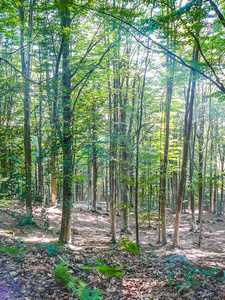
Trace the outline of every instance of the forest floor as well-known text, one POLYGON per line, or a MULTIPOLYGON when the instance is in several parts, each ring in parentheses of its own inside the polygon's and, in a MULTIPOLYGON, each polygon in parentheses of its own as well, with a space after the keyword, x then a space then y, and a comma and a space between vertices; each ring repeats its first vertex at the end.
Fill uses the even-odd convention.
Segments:
MULTIPOLYGON (((225 216, 218 216, 208 213, 204 213, 202 241, 201 247, 198 247, 198 234, 190 231, 191 214, 182 214, 180 229, 180 248, 172 249, 172 242, 174 219, 174 214, 168 209, 167 214, 168 245, 164 246, 157 242, 157 226, 156 221, 151 221, 151 227, 147 221, 140 223, 140 256, 123 251, 110 243, 110 220, 103 203, 101 209, 96 212, 89 211, 85 205, 80 203, 72 211, 72 227, 76 229, 71 244, 64 246, 57 244, 61 215, 61 207, 51 207, 44 210, 38 206, 34 210, 35 225, 25 225, 22 217, 25 213, 25 207, 15 202, 7 209, 0 209, 0 300, 31 300, 52 299, 56 300, 67 299, 101 299, 97 294, 78 296, 73 296, 71 291, 55 282, 53 271, 61 260, 65 261, 73 276, 85 282, 87 286, 79 289, 80 294, 88 289, 107 293, 102 295, 102 299, 141 299, 145 300, 152 299, 156 300, 181 299, 225 299, 225 216), (102 264, 119 268, 117 272, 122 272, 124 276, 111 276, 99 274, 98 266, 102 264), (22 250, 12 252, 9 247, 22 250), (89 267, 84 271, 83 266, 89 267)), ((117 216, 117 240, 121 242, 122 235, 120 230, 122 218, 117 216)), ((135 233, 134 222, 131 218, 132 235, 126 235, 135 242, 135 233)))

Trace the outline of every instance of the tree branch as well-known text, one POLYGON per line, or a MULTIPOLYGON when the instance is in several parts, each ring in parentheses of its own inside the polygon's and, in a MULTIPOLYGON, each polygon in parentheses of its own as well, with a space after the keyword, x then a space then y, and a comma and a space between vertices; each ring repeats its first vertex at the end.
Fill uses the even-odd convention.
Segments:
MULTIPOLYGON (((225 93, 225 88, 223 84, 214 80, 209 76, 204 73, 197 68, 192 66, 187 63, 179 56, 175 54, 159 43, 155 41, 149 36, 143 32, 135 26, 125 20, 104 11, 92 8, 87 6, 83 6, 78 4, 73 4, 74 6, 92 11, 96 12, 98 13, 109 17, 115 19, 121 23, 122 23, 128 26, 133 29, 141 35, 147 38, 155 45, 167 53, 173 60, 182 65, 197 73, 203 77, 210 81, 216 86, 218 87, 218 89, 225 93)), ((147 49, 151 49, 141 41, 136 38, 137 41, 143 46, 147 49)), ((128 32, 130 31, 127 28, 128 32)), ((208 0, 211 1, 213 0, 208 0)))
POLYGON ((36 82, 30 79, 26 76, 18 69, 14 66, 7 60, 1 57, 0 56, 0 61, 2 61, 6 63, 11 66, 14 70, 20 74, 27 80, 32 83, 40 85, 42 82, 43 82, 45 81, 38 82, 36 82))
POLYGON ((221 22, 221 23, 225 28, 225 19, 222 14, 218 8, 218 7, 213 0, 208 0, 216 13, 218 17, 221 22))

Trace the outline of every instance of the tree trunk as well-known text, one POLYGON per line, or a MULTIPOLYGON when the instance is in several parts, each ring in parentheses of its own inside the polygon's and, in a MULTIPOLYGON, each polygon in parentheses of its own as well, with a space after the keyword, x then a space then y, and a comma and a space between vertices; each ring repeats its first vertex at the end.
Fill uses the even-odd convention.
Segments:
POLYGON ((199 150, 198 148, 199 160, 199 166, 198 175, 198 179, 199 205, 199 211, 198 220, 200 223, 200 215, 201 207, 203 200, 203 146, 204 128, 204 109, 203 104, 202 102, 202 107, 199 105, 200 112, 199 113, 200 122, 198 138, 199 150))
POLYGON ((166 190, 167 172, 168 158, 169 144, 170 122, 170 114, 172 95, 173 86, 174 66, 174 62, 170 60, 170 59, 167 55, 167 70, 169 75, 167 77, 167 83, 166 102, 166 106, 165 110, 166 116, 166 120, 165 129, 166 133, 164 146, 164 150, 162 168, 162 174, 161 181, 162 179, 160 195, 161 199, 161 204, 160 215, 161 219, 162 237, 162 245, 164 245, 167 243, 166 230, 166 216, 165 212, 166 204, 166 190))
MULTIPOLYGON (((26 216, 32 221, 32 178, 31 165, 32 161, 31 156, 31 140, 30 117, 30 86, 29 81, 23 78, 23 90, 24 98, 23 96, 24 104, 24 138, 25 160, 25 175, 26 197, 26 216)), ((29 43, 25 54, 25 50, 24 44, 25 32, 25 5, 23 0, 20 1, 21 5, 19 7, 19 15, 21 24, 20 33, 20 52, 22 68, 22 73, 29 79, 31 75, 31 67, 32 63, 31 59, 32 51, 32 43, 29 43)), ((33 15, 35 0, 30 0, 29 5, 29 10, 28 33, 28 38, 30 42, 32 38, 33 26, 33 15)))
MULTIPOLYGON (((190 137, 192 127, 193 111, 193 106, 195 94, 196 84, 196 73, 195 71, 191 71, 189 85, 187 95, 186 105, 185 118, 184 138, 183 147, 183 153, 181 173, 180 178, 178 194, 177 198, 176 217, 175 216, 174 234, 173 246, 178 248, 179 242, 179 232, 180 218, 182 206, 182 203, 184 192, 186 181, 186 174, 188 157, 188 153, 190 137), (190 96, 190 100, 189 102, 189 98, 190 96)), ((199 50, 194 47, 193 54, 193 61, 195 64, 198 59, 198 51, 199 50)))
POLYGON ((126 93, 123 100, 123 103, 121 103, 121 131, 122 135, 121 148, 122 154, 121 152, 122 163, 121 165, 122 177, 121 181, 122 185, 122 191, 121 200, 123 209, 122 210, 123 224, 122 231, 126 233, 131 233, 130 227, 129 214, 129 209, 128 188, 128 156, 127 141, 128 143, 127 136, 126 116, 126 112, 128 99, 129 77, 126 77, 126 93))
POLYGON ((72 120, 71 97, 71 85, 70 62, 69 58, 70 56, 70 35, 68 30, 70 27, 71 20, 70 19, 70 11, 66 3, 61 3, 60 8, 61 19, 62 35, 62 55, 63 59, 62 68, 63 75, 62 76, 62 96, 63 118, 63 180, 63 203, 60 239, 64 243, 68 243, 70 239, 71 231, 71 218, 72 196, 72 134, 72 120))
POLYGON ((105 194, 106 208, 107 213, 109 211, 108 202, 108 167, 106 166, 105 181, 105 194))
POLYGON ((195 150, 196 132, 196 125, 195 123, 193 134, 192 144, 190 146, 190 170, 189 174, 190 178, 190 202, 192 219, 191 220, 191 227, 193 232, 197 231, 196 230, 196 222, 195 207, 194 190, 194 158, 195 150))
POLYGON ((90 203, 90 207, 92 204, 92 173, 91 171, 92 167, 89 163, 88 161, 88 207, 90 203))
POLYGON ((95 137, 93 137, 93 144, 92 148, 93 154, 93 200, 92 207, 93 211, 96 211, 97 209, 97 148, 95 142, 95 137))

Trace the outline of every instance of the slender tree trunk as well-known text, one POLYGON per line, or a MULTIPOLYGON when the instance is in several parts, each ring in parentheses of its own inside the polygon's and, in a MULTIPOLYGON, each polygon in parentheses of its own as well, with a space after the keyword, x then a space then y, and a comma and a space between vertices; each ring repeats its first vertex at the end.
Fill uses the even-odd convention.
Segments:
POLYGON ((216 149, 216 145, 214 145, 214 180, 213 189, 214 187, 213 196, 213 213, 216 214, 217 208, 217 183, 218 185, 217 178, 217 160, 216 149))
MULTIPOLYGON (((188 153, 190 137, 192 127, 193 111, 193 106, 195 94, 196 84, 196 73, 195 71, 191 71, 188 91, 187 94, 186 106, 185 119, 184 140, 183 145, 183 153, 181 173, 180 178, 178 194, 177 201, 176 213, 174 229, 174 238, 173 245, 174 247, 178 247, 179 243, 179 232, 180 218, 182 206, 182 203, 184 192, 186 181, 186 174, 188 157, 188 153), (190 96, 190 100, 189 102, 189 98, 190 96)), ((194 46, 193 55, 193 61, 195 64, 198 59, 198 51, 194 46)))
POLYGON ((129 209, 128 188, 128 159, 127 138, 126 113, 126 109, 128 98, 129 77, 126 77, 126 93, 123 100, 123 103, 121 103, 121 131, 122 135, 121 148, 122 154, 121 152, 122 163, 121 165, 122 177, 121 181, 122 185, 122 195, 121 199, 123 210, 122 208, 123 224, 122 231, 126 233, 131 233, 130 228, 129 213, 129 209))
POLYGON ((71 88, 70 59, 70 35, 68 30, 70 27, 71 20, 70 19, 70 11, 66 3, 61 3, 60 7, 62 34, 62 55, 63 59, 62 68, 63 75, 62 76, 62 96, 63 118, 63 204, 62 215, 60 239, 63 243, 68 243, 70 239, 71 231, 71 219, 72 197, 72 173, 73 175, 72 166, 72 120, 71 97, 71 88))
MULTIPOLYGON (((32 176, 31 165, 32 161, 31 156, 31 140, 30 117, 30 85, 28 80, 24 79, 23 82, 24 118, 24 138, 25 160, 25 178, 26 184, 25 182, 26 190, 26 214, 28 219, 32 220, 32 176)), ((20 35, 20 52, 22 68, 22 73, 29 79, 31 75, 31 68, 32 62, 31 58, 32 52, 32 43, 29 43, 25 52, 24 42, 25 36, 25 4, 23 0, 20 1, 21 4, 19 8, 19 15, 21 24, 20 35)), ((29 10, 28 33, 28 38, 30 42, 32 38, 33 26, 33 15, 35 0, 29 0, 29 10)))
POLYGON ((166 116, 166 120, 165 129, 166 133, 164 147, 164 151, 162 169, 162 179, 160 195, 161 197, 161 205, 160 214, 161 218, 162 238, 162 245, 164 245, 167 243, 166 230, 166 216, 165 212, 166 204, 166 192, 167 170, 168 160, 169 144, 170 122, 170 112, 172 96, 173 84, 174 66, 174 62, 171 62, 169 57, 167 57, 167 69, 169 74, 167 78, 167 82, 166 103, 166 110, 165 108, 166 116))
POLYGON ((223 206, 224 190, 224 154, 223 152, 221 159, 221 189, 220 204, 220 214, 224 213, 223 212, 223 206))
MULTIPOLYGON (((92 207, 93 211, 96 211, 97 209, 97 148, 95 142, 95 140, 93 140, 93 144, 92 148, 93 154, 92 152, 93 156, 93 200, 92 207)), ((92 138, 95 139, 95 138, 96 137, 92 138)))
POLYGON ((205 148, 205 156, 204 165, 203 182, 203 187, 202 185, 203 192, 203 196, 200 208, 200 213, 199 211, 200 216, 199 217, 200 221, 199 232, 199 240, 198 244, 200 248, 201 244, 202 233, 203 217, 203 207, 204 203, 203 203, 205 196, 206 177, 206 171, 207 157, 208 145, 210 130, 210 124, 211 126, 210 118, 210 114, 209 112, 209 116, 208 129, 207 136, 205 148))
POLYGON ((139 235, 139 220, 138 216, 139 212, 138 207, 138 198, 139 184, 138 179, 139 181, 139 173, 138 175, 139 169, 139 150, 140 134, 142 127, 143 107, 144 96, 146 80, 146 75, 148 64, 148 59, 149 51, 148 51, 146 56, 145 63, 145 69, 144 73, 142 86, 140 96, 140 103, 139 112, 137 112, 137 121, 136 140, 136 158, 135 177, 135 218, 136 238, 136 245, 139 250, 140 246, 139 235))
POLYGON ((191 219, 191 226, 194 233, 196 230, 196 222, 195 207, 194 190, 194 158, 195 150, 196 132, 196 125, 195 123, 193 134, 192 144, 190 146, 190 170, 189 174, 190 178, 190 190, 191 214, 192 218, 191 219))
POLYGON ((92 167, 88 162, 88 204, 90 203, 91 206, 93 202, 92 201, 92 173, 91 171, 92 167))
POLYGON ((105 194, 106 208, 107 213, 109 211, 108 202, 108 167, 106 166, 105 181, 105 194))
POLYGON ((198 142, 199 146, 198 150, 199 158, 199 164, 198 177, 199 183, 198 181, 198 185, 199 191, 198 189, 199 195, 199 211, 198 220, 200 223, 200 215, 201 207, 203 200, 203 146, 204 128, 204 113, 203 100, 202 103, 202 107, 199 105, 200 112, 199 113, 200 122, 198 138, 198 142))

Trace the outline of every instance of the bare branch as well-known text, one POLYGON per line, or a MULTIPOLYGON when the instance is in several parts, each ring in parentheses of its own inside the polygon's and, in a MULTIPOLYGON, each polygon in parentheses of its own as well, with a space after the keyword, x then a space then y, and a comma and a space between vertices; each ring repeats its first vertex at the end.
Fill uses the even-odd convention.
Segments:
POLYGON ((40 84, 44 82, 45 81, 37 82, 36 82, 32 80, 26 76, 18 69, 14 66, 7 60, 1 57, 0 56, 0 61, 3 61, 9 65, 17 72, 22 75, 25 79, 32 83, 40 85, 40 84))
MULTIPOLYGON (((197 68, 192 66, 187 63, 179 56, 169 50, 165 47, 159 43, 155 41, 149 36, 143 32, 135 26, 125 20, 104 11, 96 9, 86 6, 79 5, 77 4, 73 4, 74 6, 82 8, 93 11, 98 13, 109 17, 115 19, 121 23, 122 23, 128 26, 133 29, 141 35, 147 38, 155 45, 167 53, 173 60, 182 65, 197 73, 210 81, 216 86, 218 87, 218 89, 225 93, 225 89, 224 85, 220 82, 218 82, 213 79, 197 68)), ((150 48, 141 41, 136 38, 137 41, 143 46, 147 49, 149 49, 150 48)))

